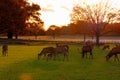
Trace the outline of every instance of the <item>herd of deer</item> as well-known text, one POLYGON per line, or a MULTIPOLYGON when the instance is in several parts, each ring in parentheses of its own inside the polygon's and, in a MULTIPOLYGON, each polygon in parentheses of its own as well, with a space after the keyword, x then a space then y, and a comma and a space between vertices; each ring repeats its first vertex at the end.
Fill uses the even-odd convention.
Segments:
MULTIPOLYGON (((46 60, 50 60, 53 56, 55 61, 56 59, 59 54, 63 54, 64 58, 65 61, 65 59, 68 60, 69 50, 69 46, 68 45, 64 45, 56 44, 56 45, 55 49, 54 47, 47 47, 42 49, 42 50, 38 55, 38 59, 40 59, 43 54, 45 59, 46 57, 46 60)), ((93 45, 89 43, 88 43, 84 45, 83 44, 81 51, 79 48, 78 50, 79 52, 82 51, 81 54, 82 52, 82 58, 86 58, 85 57, 87 58, 88 56, 87 56, 89 52, 89 55, 89 59, 93 59, 93 52, 92 54, 94 46, 95 45, 93 45)), ((106 56, 106 61, 107 61, 113 56, 115 56, 115 60, 114 58, 115 62, 117 59, 119 62, 118 54, 120 54, 120 46, 118 45, 116 45, 116 46, 112 48, 106 56)), ((106 44, 105 44, 102 49, 103 50, 110 49, 110 45, 106 44)))
MULTIPOLYGON (((43 48, 43 50, 38 54, 38 58, 39 60, 41 56, 44 55, 44 57, 48 57, 46 59, 48 60, 52 58, 54 55, 54 59, 56 59, 56 58, 59 54, 63 54, 64 56, 64 60, 66 58, 68 61, 69 47, 68 45, 64 45, 56 44, 56 48, 52 47, 43 48)), ((89 55, 89 59, 93 59, 93 52, 92 54, 94 46, 94 45, 90 43, 85 43, 87 44, 83 45, 81 50, 82 52, 81 51, 82 55, 82 58, 86 58, 85 57, 87 58, 88 56, 87 56, 89 52, 89 55)), ((118 45, 116 45, 116 46, 112 48, 106 56, 106 61, 107 61, 113 56, 115 56, 115 60, 118 60, 119 62, 118 54, 120 54, 120 46, 118 45)), ((102 49, 103 50, 110 49, 110 45, 106 44, 105 44, 102 49)), ((80 49, 77 50, 80 52, 80 49)))
POLYGON ((64 57, 64 61, 66 59, 68 61, 69 50, 69 46, 67 45, 62 45, 56 44, 56 47, 47 47, 42 49, 42 50, 38 55, 38 59, 40 59, 43 54, 45 59, 46 58, 48 60, 50 60, 53 56, 55 61, 59 54, 62 54, 64 57))
MULTIPOLYGON (((38 55, 38 59, 41 59, 41 56, 45 56, 44 57, 47 61, 51 59, 52 58, 54 58, 55 61, 59 55, 60 54, 64 56, 64 59, 62 60, 67 60, 68 62, 69 58, 68 60, 69 52, 69 46, 64 44, 58 44, 57 42, 56 47, 47 47, 42 49, 42 50, 38 55)), ((82 52, 81 51, 82 55, 82 58, 86 58, 84 57, 88 58, 87 57, 88 52, 90 54, 89 57, 89 58, 93 59, 93 52, 92 54, 94 45, 90 44, 86 43, 88 44, 83 45, 81 50, 82 52)), ((116 45, 116 46, 112 48, 106 56, 106 61, 107 61, 113 56, 115 56, 114 60, 116 61, 117 59, 119 62, 118 54, 120 54, 120 45, 116 45)), ((2 54, 3 56, 7 56, 8 54, 8 46, 9 45, 6 44, 2 45, 2 54)), ((102 49, 103 50, 110 49, 110 45, 104 45, 102 49)), ((79 52, 80 52, 80 51, 78 48, 79 52)))

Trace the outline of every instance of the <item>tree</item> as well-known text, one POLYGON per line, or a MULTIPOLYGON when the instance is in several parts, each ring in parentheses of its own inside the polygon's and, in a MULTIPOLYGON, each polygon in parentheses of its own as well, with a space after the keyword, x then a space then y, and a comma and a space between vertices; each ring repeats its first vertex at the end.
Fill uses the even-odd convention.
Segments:
POLYGON ((112 31, 108 34, 106 35, 120 35, 120 23, 113 23, 106 26, 109 26, 109 28, 106 28, 105 32, 112 31))
POLYGON ((30 31, 30 35, 34 35, 35 37, 36 40, 37 38, 37 36, 41 34, 41 35, 46 34, 42 31, 44 31, 43 27, 41 26, 43 26, 43 22, 39 23, 32 22, 31 24, 30 22, 26 28, 29 33, 30 31))
POLYGON ((8 38, 12 38, 13 34, 13 33, 18 32, 16 34, 25 26, 24 23, 25 23, 25 19, 23 18, 24 16, 23 17, 24 12, 22 8, 20 7, 24 6, 19 3, 25 3, 25 1, 21 0, 18 4, 18 0, 0 0, 0 9, 1 7, 0 11, 1 15, 0 16, 1 17, 0 20, 0 29, 1 33, 7 33, 8 34, 8 38))
POLYGON ((62 32, 61 27, 56 27, 55 30, 56 34, 54 35, 59 36, 63 33, 60 32, 62 32))
POLYGON ((113 23, 120 20, 120 9, 113 7, 112 8, 111 0, 99 0, 99 2, 94 4, 91 4, 91 5, 84 0, 83 4, 82 2, 78 2, 81 4, 76 4, 73 8, 73 13, 71 15, 71 21, 74 23, 76 23, 76 21, 80 21, 83 20, 88 22, 92 24, 92 28, 91 26, 93 34, 95 34, 96 40, 96 45, 99 45, 99 40, 100 36, 104 35, 105 34, 107 33, 104 33, 104 30, 108 27, 106 26, 110 23, 113 23))
POLYGON ((0 0, 0 14, 1 12, 0 17, 0 32, 2 33, 6 33, 8 34, 8 38, 12 39, 14 33, 16 37, 16 39, 21 32, 22 34, 23 29, 26 27, 26 23, 28 23, 28 22, 33 20, 35 21, 39 21, 41 20, 39 15, 41 14, 38 12, 40 10, 40 6, 36 4, 32 4, 31 6, 31 4, 26 1, 28 0, 0 0))
POLYGON ((84 39, 84 44, 86 41, 86 36, 93 36, 94 35, 92 31, 91 33, 92 30, 91 29, 92 25, 89 23, 85 21, 77 21, 76 23, 72 23, 68 25, 70 33, 70 34, 75 35, 83 35, 84 39))
POLYGON ((58 27, 55 25, 51 25, 48 29, 46 33, 49 35, 53 36, 54 40, 55 39, 56 31, 54 30, 58 27))

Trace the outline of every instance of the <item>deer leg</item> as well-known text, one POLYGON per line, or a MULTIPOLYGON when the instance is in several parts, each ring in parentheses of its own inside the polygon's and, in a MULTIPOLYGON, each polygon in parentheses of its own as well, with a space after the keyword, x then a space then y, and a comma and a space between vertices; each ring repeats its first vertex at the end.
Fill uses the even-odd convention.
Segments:
POLYGON ((59 53, 55 52, 54 55, 54 60, 56 60, 57 54, 59 53))
POLYGON ((6 54, 8 57, 8 51, 7 49, 6 54))
POLYGON ((51 59, 52 57, 52 55, 50 53, 47 57, 47 61, 51 59))
POLYGON ((116 61, 117 57, 117 55, 114 55, 114 61, 116 61))
POLYGON ((4 57, 5 55, 6 57, 5 53, 6 54, 4 50, 2 53, 4 57))
POLYGON ((48 55, 46 60, 48 61, 50 57, 48 55))
POLYGON ((118 60, 119 62, 119 59, 116 53, 115 56, 116 62, 118 60))
POLYGON ((43 59, 44 61, 46 57, 46 54, 44 54, 43 59))
POLYGON ((67 54, 69 54, 69 50, 67 48, 67 54))
POLYGON ((65 61, 66 57, 66 53, 65 52, 63 53, 64 57, 63 61, 65 61))
POLYGON ((56 56, 54 53, 54 57, 53 60, 55 60, 56 56))
POLYGON ((4 54, 6 57, 7 52, 5 50, 4 54))
POLYGON ((68 54, 69 53, 65 52, 65 55, 64 55, 67 61, 68 61, 68 54))
POLYGON ((40 56, 42 55, 38 54, 38 60, 42 57, 40 56))
POLYGON ((69 57, 68 53, 69 54, 67 51, 67 61, 69 61, 68 55, 69 57))
POLYGON ((63 53, 64 57, 63 61, 65 61, 66 56, 65 53, 63 53))
POLYGON ((2 55, 4 56, 4 51, 2 51, 2 55))
POLYGON ((114 61, 116 61, 116 56, 114 54, 114 61))
POLYGON ((90 54, 92 60, 93 58, 92 51, 90 51, 90 54))
POLYGON ((82 58, 84 58, 84 56, 85 52, 82 52, 82 58))
POLYGON ((87 53, 88 55, 87 51, 85 54, 87 60, 87 53))

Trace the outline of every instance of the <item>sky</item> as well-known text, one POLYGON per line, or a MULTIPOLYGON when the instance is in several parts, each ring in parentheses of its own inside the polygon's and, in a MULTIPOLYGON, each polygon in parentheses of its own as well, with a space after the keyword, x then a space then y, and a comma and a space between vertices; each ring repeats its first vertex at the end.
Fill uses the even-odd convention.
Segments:
POLYGON ((66 24, 70 23, 70 16, 69 16, 72 10, 72 6, 73 0, 29 0, 38 4, 40 4, 41 9, 40 14, 41 12, 41 17, 44 22, 44 25, 46 29, 51 25, 59 25, 57 26, 68 25, 66 24))
MULTIPOLYGON (((73 3, 74 5, 77 1, 81 1, 79 0, 28 0, 35 3, 36 3, 40 5, 41 9, 40 14, 41 12, 41 17, 44 22, 45 29, 46 29, 51 25, 55 25, 59 26, 66 25, 70 23, 70 14, 72 11, 73 3)), ((111 0, 112 2, 112 4, 117 3, 114 5, 111 6, 115 6, 120 7, 120 0, 111 0)), ((99 1, 100 0, 85 0, 88 2, 86 3, 93 4, 99 1)))

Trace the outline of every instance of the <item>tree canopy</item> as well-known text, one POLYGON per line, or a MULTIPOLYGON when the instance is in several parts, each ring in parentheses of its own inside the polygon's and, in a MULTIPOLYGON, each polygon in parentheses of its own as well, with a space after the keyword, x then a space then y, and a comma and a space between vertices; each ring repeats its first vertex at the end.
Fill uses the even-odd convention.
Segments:
POLYGON ((27 0, 0 0, 0 14, 1 12, 0 17, 0 33, 6 33, 8 34, 8 38, 12 38, 12 35, 15 34, 16 36, 24 31, 22 30, 25 29, 27 23, 31 21, 31 22, 33 21, 37 22, 41 22, 42 20, 40 18, 40 13, 38 11, 40 10, 40 6, 36 4, 32 3, 31 5, 28 1, 27 3, 27 0))
POLYGON ((82 1, 84 2, 81 1, 77 3, 79 4, 77 4, 73 7, 73 11, 71 15, 71 20, 74 24, 75 23, 79 21, 84 21, 88 22, 92 24, 92 31, 96 38, 96 43, 98 46, 99 42, 99 37, 103 35, 104 33, 105 35, 104 30, 108 27, 107 25, 112 23, 119 22, 120 20, 120 9, 118 8, 113 7, 111 1, 112 0, 99 0, 99 2, 94 4, 90 4, 86 2, 85 1, 87 0, 82 1))

